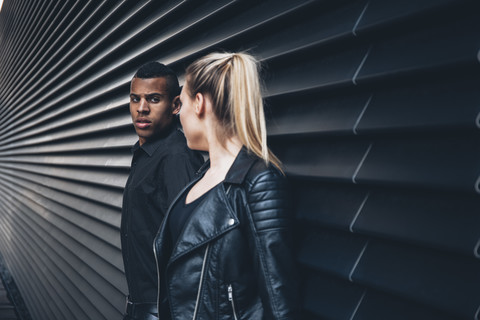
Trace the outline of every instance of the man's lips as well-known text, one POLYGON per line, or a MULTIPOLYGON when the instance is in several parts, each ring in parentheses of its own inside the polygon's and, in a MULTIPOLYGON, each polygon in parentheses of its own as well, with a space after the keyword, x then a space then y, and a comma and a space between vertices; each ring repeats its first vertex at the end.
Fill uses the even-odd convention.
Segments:
POLYGON ((136 127, 140 129, 144 129, 150 126, 151 126, 152 122, 150 120, 143 118, 138 118, 140 119, 136 119, 135 123, 136 127))

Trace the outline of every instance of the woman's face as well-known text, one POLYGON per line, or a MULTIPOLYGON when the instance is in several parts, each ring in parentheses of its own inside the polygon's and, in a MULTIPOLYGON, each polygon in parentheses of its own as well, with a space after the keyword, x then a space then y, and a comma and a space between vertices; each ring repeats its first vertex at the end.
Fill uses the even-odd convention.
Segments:
POLYGON ((180 111, 180 121, 182 125, 187 142, 188 147, 191 149, 198 150, 207 151, 207 147, 204 142, 204 131, 202 127, 202 123, 199 118, 195 111, 195 105, 196 101, 195 98, 191 98, 188 93, 188 81, 186 81, 185 85, 184 85, 180 95, 181 110, 180 111))

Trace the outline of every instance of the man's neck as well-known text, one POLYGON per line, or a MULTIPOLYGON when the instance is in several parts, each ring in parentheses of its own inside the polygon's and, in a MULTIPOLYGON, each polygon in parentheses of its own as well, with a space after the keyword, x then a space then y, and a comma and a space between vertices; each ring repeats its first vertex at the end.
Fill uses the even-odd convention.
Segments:
POLYGON ((148 138, 145 138, 139 137, 139 145, 141 146, 145 144, 146 143, 154 142, 164 138, 168 136, 176 127, 175 123, 173 123, 170 125, 164 130, 158 134, 147 139, 148 138))

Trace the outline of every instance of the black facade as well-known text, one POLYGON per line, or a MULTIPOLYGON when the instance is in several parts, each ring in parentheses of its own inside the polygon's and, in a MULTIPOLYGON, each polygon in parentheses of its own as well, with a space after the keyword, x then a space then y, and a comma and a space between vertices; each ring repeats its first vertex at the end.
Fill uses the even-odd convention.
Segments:
POLYGON ((0 250, 33 319, 120 319, 124 307, 126 290, 120 251, 119 231, 122 194, 131 159, 130 147, 136 140, 128 109, 129 81, 140 64, 153 59, 164 63, 180 73, 195 59, 214 50, 248 50, 263 61, 269 144, 283 162, 292 183, 296 207, 297 257, 302 273, 302 296, 306 319, 480 319, 480 64, 480 2, 471 0, 253 1, 47 1, 5 0, 0 16, 0 250))

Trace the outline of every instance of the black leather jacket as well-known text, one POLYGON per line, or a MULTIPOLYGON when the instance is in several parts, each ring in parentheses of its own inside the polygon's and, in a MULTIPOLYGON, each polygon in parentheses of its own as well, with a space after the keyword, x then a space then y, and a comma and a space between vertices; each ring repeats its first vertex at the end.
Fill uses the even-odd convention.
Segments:
MULTIPOLYGON (((288 205, 288 193, 284 176, 275 169, 265 165, 264 161, 250 154, 243 148, 235 160, 224 181, 211 190, 190 216, 176 245, 169 244, 168 223, 168 213, 154 242, 159 278, 159 320, 201 319, 206 320, 241 319, 298 319, 298 285, 292 249, 291 228, 292 222, 288 205)), ((200 175, 182 191, 174 202, 192 185, 201 178, 208 167, 207 163, 202 167, 200 175)))

